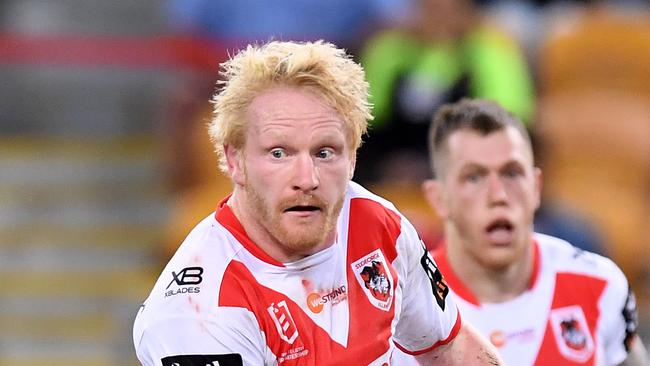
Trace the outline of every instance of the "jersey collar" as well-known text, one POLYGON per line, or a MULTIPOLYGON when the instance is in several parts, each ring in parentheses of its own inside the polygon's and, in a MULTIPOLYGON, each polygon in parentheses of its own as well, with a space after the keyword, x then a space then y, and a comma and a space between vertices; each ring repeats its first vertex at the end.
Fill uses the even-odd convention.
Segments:
MULTIPOLYGON (((443 275, 446 281, 451 288, 459 297, 475 306, 480 307, 481 305, 478 299, 460 279, 455 273, 449 262, 446 247, 446 242, 442 241, 438 247, 432 253, 435 261, 443 275)), ((531 239, 533 248, 533 268, 531 277, 528 286, 528 290, 533 289, 539 276, 540 266, 540 260, 539 245, 535 239, 531 239)))
POLYGON ((229 195, 218 204, 215 214, 215 219, 233 235, 242 245, 245 249, 258 259, 275 266, 284 267, 283 263, 271 257, 256 244, 249 237, 241 223, 235 215, 231 208, 226 204, 231 195, 229 195))

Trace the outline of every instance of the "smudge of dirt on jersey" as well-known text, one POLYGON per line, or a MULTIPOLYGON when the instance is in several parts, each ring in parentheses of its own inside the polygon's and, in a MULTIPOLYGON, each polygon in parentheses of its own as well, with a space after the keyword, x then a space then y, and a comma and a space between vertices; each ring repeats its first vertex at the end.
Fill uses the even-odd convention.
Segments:
POLYGON ((301 281, 302 285, 306 292, 315 292, 311 281, 307 279, 302 279, 301 281))
POLYGON ((199 303, 194 301, 192 296, 187 297, 189 305, 194 309, 194 311, 198 314, 202 313, 201 312, 200 304, 199 303))

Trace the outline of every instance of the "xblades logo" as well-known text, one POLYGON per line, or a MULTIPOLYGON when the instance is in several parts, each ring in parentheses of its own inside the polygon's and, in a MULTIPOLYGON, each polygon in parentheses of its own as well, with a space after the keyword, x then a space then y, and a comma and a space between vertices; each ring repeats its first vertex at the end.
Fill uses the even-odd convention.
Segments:
POLYGON ((194 285, 202 283, 202 279, 203 267, 186 267, 177 274, 176 272, 172 271, 173 279, 166 288, 167 289, 175 282, 178 286, 189 285, 194 285))

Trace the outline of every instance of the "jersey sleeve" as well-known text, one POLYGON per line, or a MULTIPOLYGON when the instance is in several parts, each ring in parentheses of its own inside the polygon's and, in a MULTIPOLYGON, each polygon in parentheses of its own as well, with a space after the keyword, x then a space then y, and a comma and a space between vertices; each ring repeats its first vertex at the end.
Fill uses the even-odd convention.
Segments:
POLYGON ((192 366, 196 365, 245 366, 262 365, 266 364, 264 352, 264 340, 253 314, 244 309, 238 308, 221 307, 210 314, 193 314, 165 315, 157 317, 155 321, 140 330, 133 330, 140 338, 134 338, 137 356, 141 363, 146 366, 192 366))
POLYGON ((403 233, 398 240, 398 246, 407 260, 405 268, 406 272, 404 283, 401 307, 401 314, 396 327, 395 338, 397 347, 408 354, 419 354, 427 352, 440 345, 450 342, 456 335, 460 328, 460 316, 456 305, 448 294, 449 289, 441 273, 412 226, 406 221, 403 233))
POLYGON ((606 309, 604 312, 604 320, 607 331, 605 335, 605 351, 607 364, 620 364, 626 359, 632 340, 637 333, 638 321, 635 297, 629 286, 627 279, 621 270, 612 262, 608 259, 605 260, 603 271, 611 276, 606 292, 602 301, 602 309, 606 309))

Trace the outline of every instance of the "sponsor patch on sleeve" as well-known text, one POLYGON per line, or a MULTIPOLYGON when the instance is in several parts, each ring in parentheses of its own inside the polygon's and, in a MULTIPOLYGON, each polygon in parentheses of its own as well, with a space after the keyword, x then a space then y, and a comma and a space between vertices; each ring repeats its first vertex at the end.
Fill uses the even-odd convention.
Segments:
POLYGON ((626 326, 624 343, 625 349, 629 352, 631 345, 633 339, 637 332, 638 322, 638 318, 636 306, 636 302, 634 294, 630 287, 628 290, 628 296, 624 307, 622 313, 626 326))
POLYGON ((242 358, 240 354, 222 354, 218 355, 183 355, 169 356, 161 359, 163 366, 243 366, 242 358))
POLYGON ((420 262, 429 279, 434 297, 440 308, 444 311, 446 306, 445 300, 449 292, 449 288, 440 271, 424 246, 423 247, 424 254, 421 258, 420 262))

